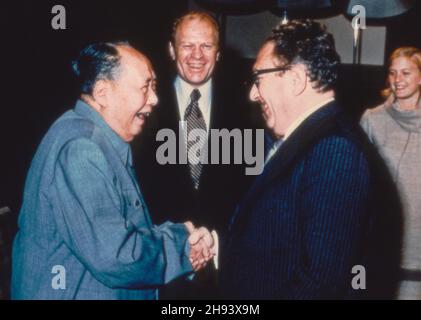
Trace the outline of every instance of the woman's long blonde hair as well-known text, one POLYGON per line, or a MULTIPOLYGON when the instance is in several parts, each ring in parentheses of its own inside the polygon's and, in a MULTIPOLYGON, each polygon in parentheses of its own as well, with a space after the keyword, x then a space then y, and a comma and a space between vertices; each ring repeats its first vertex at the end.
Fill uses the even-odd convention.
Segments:
MULTIPOLYGON (((417 66, 420 72, 421 72, 421 50, 415 47, 401 47, 396 49, 392 52, 392 53, 389 58, 389 68, 392 63, 394 59, 401 57, 405 57, 412 60, 417 66)), ((394 97, 393 93, 390 87, 390 83, 387 83, 387 88, 381 91, 381 95, 389 102, 393 103, 394 97)))

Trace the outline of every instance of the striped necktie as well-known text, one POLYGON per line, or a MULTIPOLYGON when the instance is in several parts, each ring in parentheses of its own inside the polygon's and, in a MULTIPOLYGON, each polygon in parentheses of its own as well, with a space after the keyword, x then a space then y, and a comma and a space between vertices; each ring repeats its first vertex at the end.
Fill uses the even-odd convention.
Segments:
POLYGON ((203 151, 202 149, 207 135, 206 124, 204 120, 203 116, 199 108, 199 104, 198 102, 201 96, 199 89, 194 89, 190 96, 191 100, 185 112, 184 119, 187 125, 187 152, 190 171, 191 176, 195 189, 198 189, 199 185, 200 177, 202 169, 202 165, 199 156, 198 151, 203 151), (195 132, 200 132, 200 140, 201 141, 197 142, 197 137, 191 141, 189 138, 189 133, 194 129, 201 129, 195 132), (190 151, 193 145, 195 150, 190 151))

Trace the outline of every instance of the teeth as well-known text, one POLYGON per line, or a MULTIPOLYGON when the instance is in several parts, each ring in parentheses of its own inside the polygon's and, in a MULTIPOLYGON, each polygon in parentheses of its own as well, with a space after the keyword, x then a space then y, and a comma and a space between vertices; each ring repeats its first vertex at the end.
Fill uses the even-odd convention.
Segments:
POLYGON ((150 112, 138 112, 136 115, 137 117, 142 118, 146 118, 150 116, 150 112))

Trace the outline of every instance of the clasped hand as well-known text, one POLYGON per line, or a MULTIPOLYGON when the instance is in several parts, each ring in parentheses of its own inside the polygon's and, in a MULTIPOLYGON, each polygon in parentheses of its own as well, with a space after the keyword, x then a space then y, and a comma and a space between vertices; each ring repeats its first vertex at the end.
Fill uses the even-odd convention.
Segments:
POLYGON ((217 246, 216 241, 213 236, 209 230, 203 227, 197 228, 190 222, 186 222, 185 225, 189 231, 190 235, 188 239, 190 246, 190 261, 195 272, 205 267, 210 260, 216 255, 217 250, 217 246))

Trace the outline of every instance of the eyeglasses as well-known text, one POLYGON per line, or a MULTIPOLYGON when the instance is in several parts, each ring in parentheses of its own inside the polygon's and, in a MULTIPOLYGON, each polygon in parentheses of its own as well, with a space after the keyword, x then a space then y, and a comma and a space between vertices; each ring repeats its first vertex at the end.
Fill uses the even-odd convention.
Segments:
POLYGON ((283 72, 287 71, 291 69, 291 65, 284 65, 286 66, 281 66, 273 68, 263 69, 255 70, 252 74, 249 80, 245 83, 249 88, 255 85, 258 87, 259 87, 259 76, 263 74, 271 73, 276 72, 283 72))

